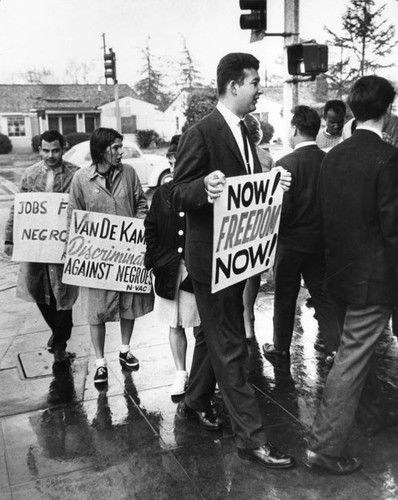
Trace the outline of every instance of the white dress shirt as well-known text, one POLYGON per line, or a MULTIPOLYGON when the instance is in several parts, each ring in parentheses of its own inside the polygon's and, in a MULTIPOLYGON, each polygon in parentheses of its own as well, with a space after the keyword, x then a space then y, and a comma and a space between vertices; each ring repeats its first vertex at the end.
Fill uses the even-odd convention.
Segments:
MULTIPOLYGON (((246 166, 246 160, 244 150, 244 146, 242 134, 240 124, 241 119, 220 102, 218 102, 217 107, 218 111, 222 114, 234 137, 241 153, 244 165, 246 166)), ((251 149, 250 144, 248 144, 249 162, 250 167, 252 174, 254 171, 254 163, 251 149)))

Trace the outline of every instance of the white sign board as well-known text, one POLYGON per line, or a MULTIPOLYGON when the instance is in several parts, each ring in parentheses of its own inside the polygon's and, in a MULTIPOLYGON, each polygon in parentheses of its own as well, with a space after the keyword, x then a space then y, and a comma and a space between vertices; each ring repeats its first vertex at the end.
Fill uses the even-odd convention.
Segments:
POLYGON ((268 269, 273 265, 282 206, 283 192, 279 182, 280 178, 280 169, 274 169, 270 172, 227 178, 225 187, 220 197, 215 200, 214 207, 213 252, 212 273, 212 293, 216 292, 268 269))
POLYGON ((148 293, 152 288, 151 273, 144 268, 144 256, 146 248, 144 234, 144 224, 142 219, 77 210, 73 210, 64 269, 63 282, 72 285, 110 290, 148 293))
POLYGON ((14 242, 12 260, 22 262, 61 263, 67 239, 67 219, 68 193, 37 192, 15 194, 13 236, 14 242))

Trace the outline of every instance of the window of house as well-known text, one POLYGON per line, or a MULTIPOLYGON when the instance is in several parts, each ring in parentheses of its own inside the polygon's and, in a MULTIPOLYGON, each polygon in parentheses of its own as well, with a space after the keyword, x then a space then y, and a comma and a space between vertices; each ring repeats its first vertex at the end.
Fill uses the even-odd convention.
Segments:
POLYGON ((179 123, 179 117, 176 117, 176 131, 178 132, 180 130, 179 123))
POLYGON ((137 122, 136 117, 137 116, 134 115, 126 117, 121 117, 121 125, 122 133, 125 134, 133 134, 137 132, 137 122))
POLYGON ((77 124, 76 115, 49 115, 48 118, 49 130, 58 130, 61 134, 66 135, 77 131, 77 124))
POLYGON ((8 131, 8 136, 13 137, 24 136, 26 135, 25 124, 25 118, 21 116, 16 116, 18 117, 8 117, 7 119, 8 131))

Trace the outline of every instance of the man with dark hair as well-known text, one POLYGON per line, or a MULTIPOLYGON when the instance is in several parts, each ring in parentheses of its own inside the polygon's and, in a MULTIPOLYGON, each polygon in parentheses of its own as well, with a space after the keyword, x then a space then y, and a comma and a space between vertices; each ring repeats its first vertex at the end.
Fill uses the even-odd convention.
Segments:
POLYGON ((253 143, 248 135, 243 120, 246 114, 255 110, 257 101, 262 92, 258 73, 259 61, 250 54, 231 53, 221 59, 217 69, 219 100, 217 107, 211 114, 186 131, 179 143, 172 194, 176 210, 187 212, 186 261, 192 280, 202 326, 196 334, 196 341, 189 382, 184 401, 180 403, 178 410, 179 415, 196 418, 205 429, 216 430, 221 429, 221 422, 211 405, 217 381, 230 417, 232 428, 237 440, 239 456, 247 460, 253 460, 268 468, 288 468, 294 466, 294 459, 282 453, 267 441, 259 407, 254 391, 248 380, 248 352, 244 334, 242 293, 245 285, 245 280, 213 294, 211 287, 213 237, 213 202, 223 190, 226 177, 244 175, 250 172, 260 172, 261 168, 253 143))
POLYGON ((326 127, 324 129, 320 130, 316 138, 316 143, 323 151, 327 152, 342 141, 342 135, 346 111, 346 107, 343 101, 339 100, 331 100, 326 102, 324 109, 324 119, 326 123, 326 127))
MULTIPOLYGON (((63 264, 48 264, 29 262, 20 263, 17 287, 17 297, 36 303, 52 332, 48 345, 50 352, 54 353, 55 362, 64 361, 69 358, 65 350, 71 334, 72 326, 72 307, 77 298, 79 288, 62 283, 63 264)), ((64 147, 64 138, 57 130, 51 130, 43 133, 40 137, 40 143, 39 150, 42 160, 25 170, 20 183, 20 192, 45 192, 68 193, 74 174, 79 168, 63 159, 64 147)), ((13 249, 13 232, 14 206, 12 206, 6 227, 4 252, 11 257, 13 249)))
POLYGON ((382 427, 398 424, 398 419, 379 403, 385 399, 373 389, 379 389, 372 365, 372 360, 377 341, 388 322, 394 305, 398 303, 398 150, 382 140, 382 132, 390 113, 395 92, 391 84, 383 78, 375 76, 361 77, 353 86, 349 96, 349 104, 357 122, 357 127, 352 136, 334 148, 324 159, 320 174, 319 193, 326 250, 326 283, 337 309, 342 331, 341 343, 325 386, 321 403, 313 424, 304 460, 308 467, 318 466, 337 474, 349 474, 361 466, 359 459, 344 456, 355 418, 364 425, 367 433, 374 433, 382 427))
POLYGON ((315 110, 307 106, 296 106, 291 120, 290 145, 295 150, 277 161, 277 165, 282 166, 292 173, 292 185, 284 195, 274 269, 274 327, 273 344, 263 344, 263 351, 265 358, 277 367, 288 370, 290 363, 290 347, 293 331, 297 298, 302 276, 312 298, 318 323, 329 356, 338 349, 340 337, 339 327, 332 300, 324 290, 323 281, 325 267, 324 248, 319 210, 317 204, 317 187, 321 163, 326 154, 316 145, 315 138, 320 128, 320 118, 315 110))

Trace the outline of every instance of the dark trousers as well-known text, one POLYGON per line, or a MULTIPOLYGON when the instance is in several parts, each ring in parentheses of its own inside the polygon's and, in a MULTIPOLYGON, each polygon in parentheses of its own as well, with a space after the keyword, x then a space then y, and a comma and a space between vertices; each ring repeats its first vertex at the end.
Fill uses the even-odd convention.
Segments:
POLYGON ((341 330, 337 318, 334 304, 328 293, 324 290, 323 281, 325 269, 325 262, 322 255, 299 252, 278 245, 275 259, 274 272, 274 332, 273 342, 276 350, 289 351, 293 332, 297 299, 302 276, 312 298, 315 310, 315 316, 318 322, 320 333, 328 351, 335 351, 339 348, 341 330))
POLYGON ((375 376, 372 368, 373 362, 373 356, 377 341, 387 324, 392 313, 392 306, 379 305, 359 306, 339 303, 340 311, 340 318, 344 318, 343 331, 340 346, 325 385, 321 403, 313 424, 308 445, 309 449, 331 456, 343 456, 358 409, 365 410, 369 416, 372 412, 374 417, 382 418, 381 409, 376 405, 380 398, 374 398, 374 394, 362 390, 365 385, 374 386, 375 376))
POLYGON ((50 301, 50 305, 42 303, 36 303, 43 317, 52 331, 52 341, 50 347, 54 350, 65 350, 67 343, 71 336, 71 331, 73 326, 72 319, 72 310, 57 310, 56 300, 51 290, 50 301))
POLYGON ((254 390, 248 380, 249 369, 248 362, 248 352, 246 344, 243 317, 243 302, 242 297, 245 281, 211 295, 211 286, 193 280, 195 296, 201 320, 201 327, 197 332, 189 383, 185 399, 189 407, 205 412, 214 393, 215 385, 217 381, 226 407, 230 417, 232 428, 236 436, 237 446, 241 448, 255 448, 264 444, 267 440, 263 426, 261 414, 254 390))

